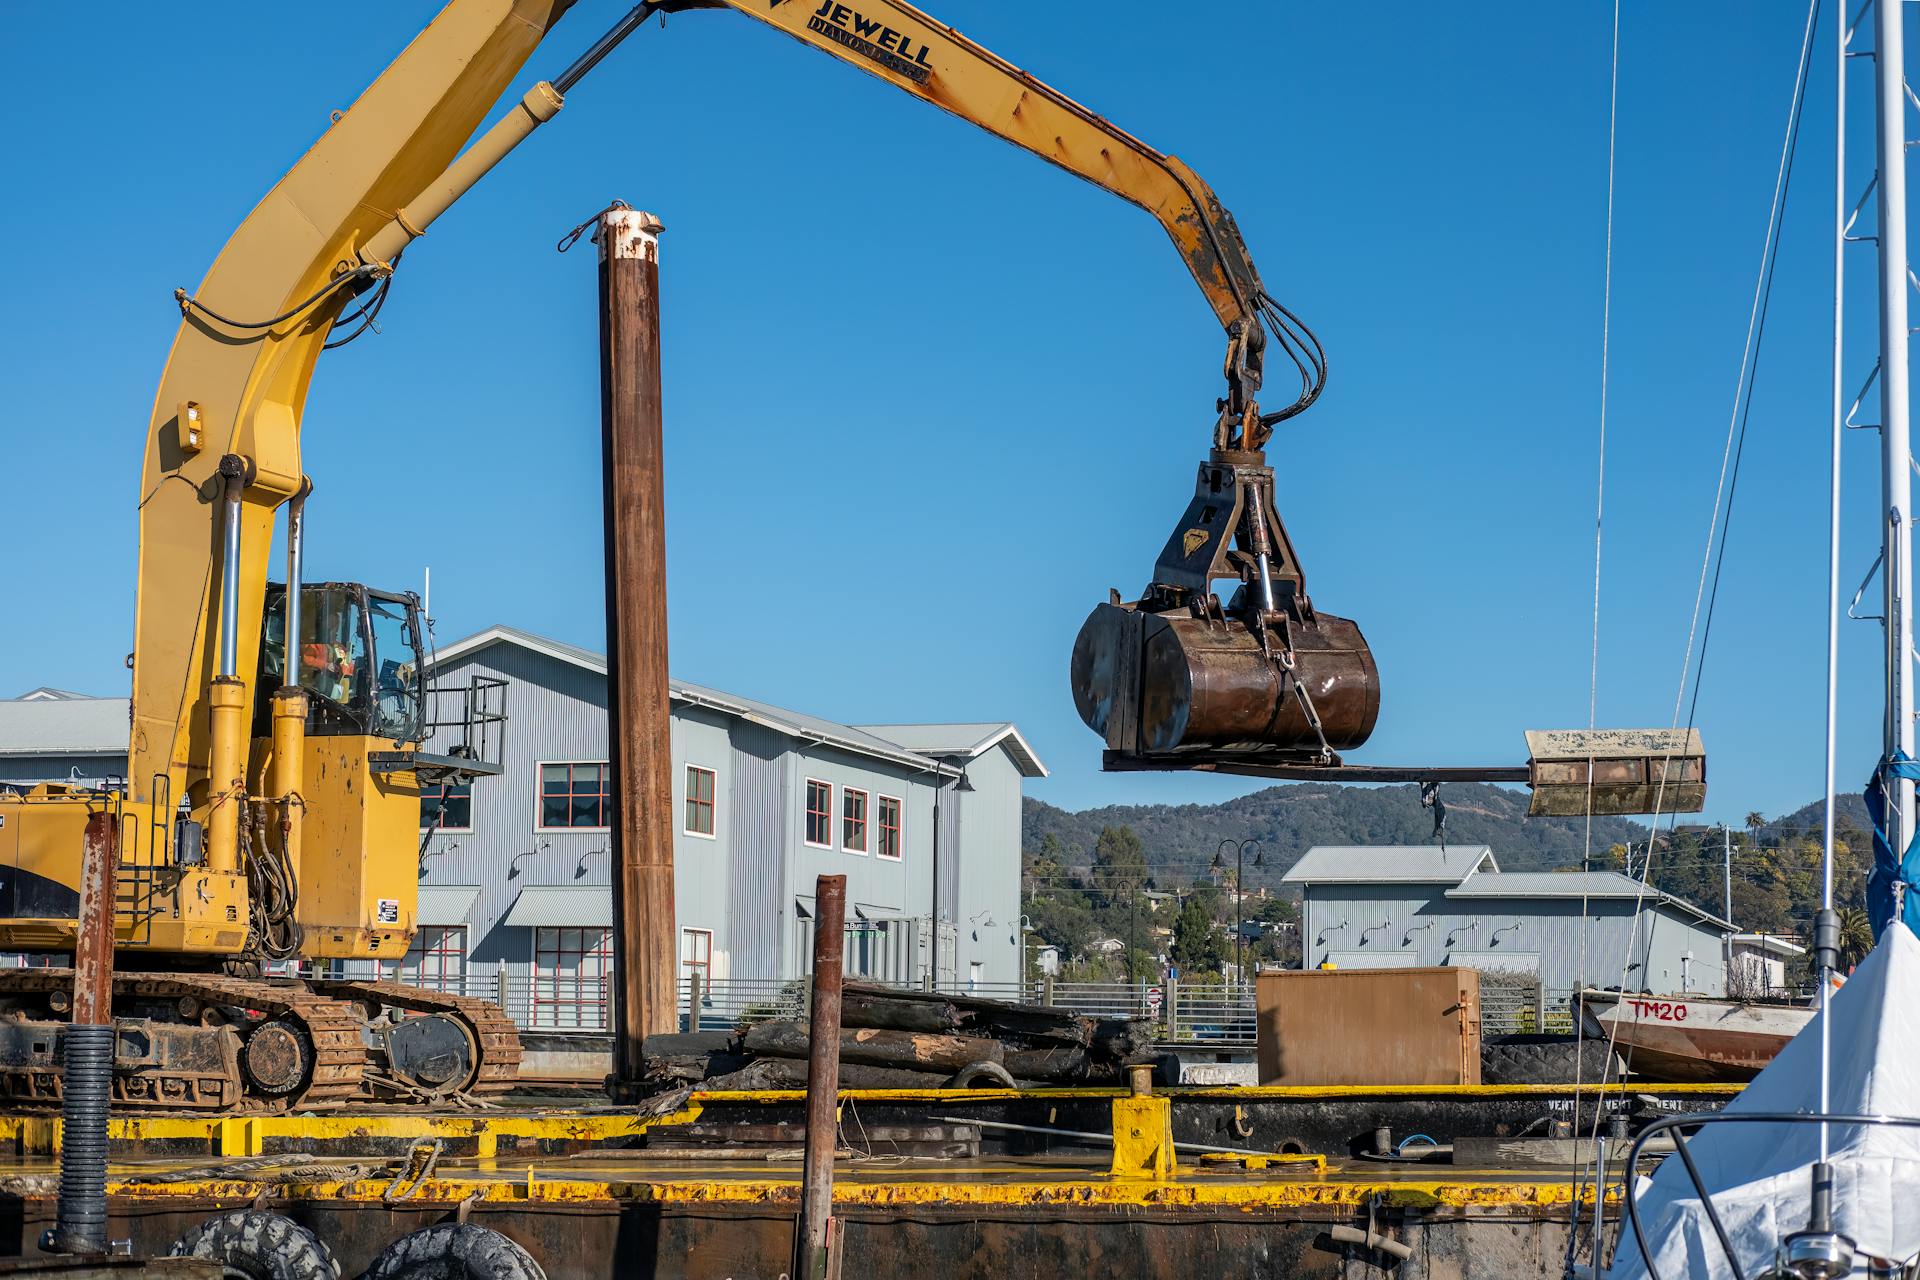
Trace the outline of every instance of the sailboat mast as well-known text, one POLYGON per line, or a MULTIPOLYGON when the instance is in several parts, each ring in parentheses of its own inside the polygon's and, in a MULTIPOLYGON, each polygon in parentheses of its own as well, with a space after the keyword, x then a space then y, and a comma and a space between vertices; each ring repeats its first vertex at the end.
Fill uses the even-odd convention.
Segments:
MULTIPOLYGON (((1884 622, 1886 682, 1885 758, 1915 755, 1915 731, 1912 679, 1912 615, 1910 579, 1912 471, 1909 431, 1909 350, 1905 110, 1903 7, 1899 0, 1878 0, 1875 4, 1875 64, 1878 182, 1879 370, 1882 453, 1884 622)), ((1914 834, 1914 783, 1896 777, 1889 806, 1887 835, 1894 850, 1904 850, 1914 834)))

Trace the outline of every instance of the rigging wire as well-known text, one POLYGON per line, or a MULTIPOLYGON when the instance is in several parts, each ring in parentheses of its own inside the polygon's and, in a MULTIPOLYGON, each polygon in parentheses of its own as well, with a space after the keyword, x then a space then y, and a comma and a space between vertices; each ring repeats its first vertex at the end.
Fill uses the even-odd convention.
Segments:
MULTIPOLYGON (((1605 487, 1606 437, 1609 379, 1611 300, 1616 182, 1618 79, 1620 44, 1620 0, 1614 0, 1612 17, 1600 373, 1594 538, 1589 708, 1589 735, 1596 729, 1605 487)), ((1583 846, 1580 920, 1579 985, 1585 987, 1589 931, 1589 882, 1593 829, 1594 762, 1590 755, 1583 846)), ((1575 1018, 1574 1114, 1577 1125, 1585 1062, 1583 1019, 1575 1018)), ((1576 1170, 1566 1261, 1571 1272, 1579 1228, 1580 1205, 1577 1187, 1580 1175, 1576 1170)), ((1597 1234, 1594 1243, 1596 1273, 1600 1243, 1597 1234)), ((1605 1170, 1596 1169, 1596 1183, 1605 1170)), ((1601 1201, 1596 1185, 1595 1206, 1601 1201)))
MULTIPOLYGON (((1702 608, 1706 608, 1709 625, 1720 576, 1716 566, 1716 540, 1723 561, 1726 534, 1757 366, 1758 348, 1770 302, 1771 284, 1808 79, 1819 0, 1809 0, 1790 105, 1736 387, 1683 660, 1672 722, 1679 729, 1682 707, 1687 707, 1686 728, 1692 729, 1707 655, 1706 636, 1701 627, 1702 608), (1693 702, 1687 703, 1689 675, 1695 688, 1693 702), (1699 663, 1695 664, 1696 638, 1699 643, 1699 663)), ((1618 988, 1625 989, 1637 941, 1656 850, 1666 778, 1664 768, 1634 898, 1634 928, 1630 931, 1621 960, 1618 988)), ((1608 1029, 1608 1061, 1615 1061, 1619 1025, 1617 1021, 1608 1029)), ((1590 1142, 1598 1139, 1602 1110, 1596 1107, 1590 1142)), ((1649 923, 1644 947, 1651 951, 1653 926, 1649 923)), ((1669 839, 1677 816, 1668 814, 1669 839)), ((1576 1111, 1578 1106, 1578 1081, 1576 1077, 1576 1111)))

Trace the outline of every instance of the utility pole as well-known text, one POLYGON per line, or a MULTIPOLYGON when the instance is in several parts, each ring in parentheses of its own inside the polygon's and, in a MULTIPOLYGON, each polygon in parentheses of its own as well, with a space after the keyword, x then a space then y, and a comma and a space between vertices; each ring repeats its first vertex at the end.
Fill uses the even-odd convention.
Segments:
MULTIPOLYGON (((1731 925, 1733 921, 1731 894, 1731 845, 1730 828, 1723 824, 1724 896, 1724 919, 1731 925)), ((1723 986, 1727 988, 1722 994, 1732 995, 1733 943, 1732 934, 1728 933, 1723 945, 1723 986)))
POLYGON ((1139 885, 1137 881, 1130 884, 1130 921, 1128 955, 1127 959, 1129 979, 1129 983, 1137 985, 1136 961, 1138 928, 1138 899, 1139 885))
POLYGON ((640 1073, 646 1036, 674 1031, 678 1021, 673 856, 672 788, 665 568, 664 487, 658 260, 659 218, 618 205, 602 214, 598 225, 605 538, 605 608, 607 629, 612 889, 615 961, 614 1092, 617 1098, 640 1073))

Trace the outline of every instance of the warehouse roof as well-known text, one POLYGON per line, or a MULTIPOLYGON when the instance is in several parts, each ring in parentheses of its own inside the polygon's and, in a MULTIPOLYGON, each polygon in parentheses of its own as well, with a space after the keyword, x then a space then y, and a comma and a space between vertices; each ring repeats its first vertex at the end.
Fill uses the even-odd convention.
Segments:
POLYGON ((1577 898, 1609 900, 1640 899, 1667 904, 1710 924, 1734 931, 1735 926, 1674 895, 1668 894, 1615 871, 1592 872, 1484 873, 1471 875, 1445 893, 1447 897, 1484 899, 1513 898, 1577 898))
MULTIPOLYGON (((1025 776, 1045 776, 1045 770, 1011 723, 948 725, 852 726, 688 682, 669 678, 670 696, 682 704, 702 707, 765 726, 792 738, 813 742, 947 777, 959 776, 961 768, 937 758, 944 755, 974 755, 1004 741, 1025 776), (929 750, 888 736, 883 730, 890 728, 913 732, 917 740, 962 744, 952 752, 929 750)), ((441 666, 501 642, 546 655, 604 676, 608 668, 604 654, 499 624, 436 649, 435 666, 441 666)))
POLYGON ((24 699, 0 700, 0 756, 80 756, 125 754, 129 745, 129 698, 97 698, 78 695, 42 696, 45 691, 37 690, 24 699))
POLYGON ((1499 871, 1488 845, 1391 845, 1387 846, 1315 846, 1309 849, 1282 878, 1283 883, 1387 883, 1456 884, 1479 869, 1499 871))
POLYGON ((921 754, 946 758, 976 758, 997 747, 1005 747, 1024 777, 1032 778, 1047 777, 1048 771, 1012 722, 978 722, 974 723, 869 724, 857 728, 921 754))

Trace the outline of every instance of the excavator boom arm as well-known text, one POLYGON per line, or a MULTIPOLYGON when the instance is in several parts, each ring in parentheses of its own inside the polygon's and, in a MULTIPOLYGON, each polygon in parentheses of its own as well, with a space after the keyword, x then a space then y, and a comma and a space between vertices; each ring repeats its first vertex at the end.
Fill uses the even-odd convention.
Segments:
MULTIPOLYGON (((902 0, 773 0, 723 0, 728 6, 976 125, 1149 211, 1165 228, 1221 324, 1228 331, 1255 323, 1264 289, 1233 219, 1204 181, 1181 161, 1158 151, 955 30, 902 0)), ((663 10, 717 6, 719 0, 669 1, 663 10)))
POLYGON ((201 817, 231 789, 210 779, 210 706, 218 676, 249 683, 259 663, 261 617, 275 510, 301 489, 300 422, 313 370, 333 324, 357 292, 390 273, 400 251, 508 151, 561 108, 562 94, 621 38, 654 12, 729 7, 827 52, 1146 209, 1163 225, 1228 335, 1228 393, 1215 441, 1257 448, 1266 431, 1254 401, 1266 339, 1262 314, 1279 323, 1231 216, 1194 172, 901 0, 648 0, 551 84, 539 82, 487 132, 455 156, 573 0, 452 0, 275 186, 234 233, 196 292, 181 297, 183 317, 152 413, 142 481, 130 787, 139 801, 186 797, 201 817), (240 493, 234 594, 223 611, 223 504, 240 493))

